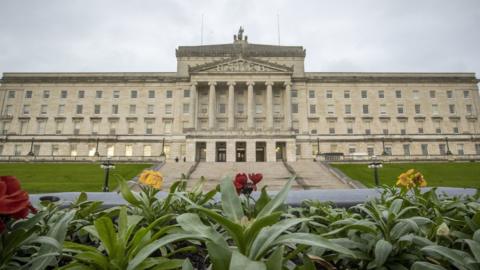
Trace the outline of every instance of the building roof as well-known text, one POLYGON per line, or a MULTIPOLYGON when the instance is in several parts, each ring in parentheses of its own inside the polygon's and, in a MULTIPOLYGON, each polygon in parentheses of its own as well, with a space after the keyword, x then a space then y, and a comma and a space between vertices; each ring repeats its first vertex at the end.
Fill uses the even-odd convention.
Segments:
POLYGON ((179 46, 176 52, 176 57, 234 57, 242 54, 245 57, 305 57, 305 49, 301 46, 286 46, 274 45, 252 44, 249 43, 245 40, 238 40, 233 43, 229 44, 206 45, 194 46, 179 46))

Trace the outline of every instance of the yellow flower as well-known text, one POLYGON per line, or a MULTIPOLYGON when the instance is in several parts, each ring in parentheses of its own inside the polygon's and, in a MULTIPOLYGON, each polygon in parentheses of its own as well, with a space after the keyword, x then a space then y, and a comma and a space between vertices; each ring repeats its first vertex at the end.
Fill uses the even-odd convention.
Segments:
POLYGON ((406 172, 401 174, 398 178, 396 184, 397 186, 410 189, 410 188, 417 187, 426 187, 427 185, 427 181, 426 181, 421 173, 414 170, 415 169, 411 169, 406 172))
POLYGON ((139 182, 142 184, 158 189, 161 189, 163 182, 163 178, 160 172, 151 170, 146 170, 141 173, 141 174, 139 178, 139 182))

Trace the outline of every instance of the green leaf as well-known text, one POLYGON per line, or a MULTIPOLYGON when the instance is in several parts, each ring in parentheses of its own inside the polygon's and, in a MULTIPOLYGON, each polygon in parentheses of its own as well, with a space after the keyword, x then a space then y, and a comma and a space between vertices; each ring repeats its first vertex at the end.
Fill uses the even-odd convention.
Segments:
POLYGON ((111 256, 116 254, 117 237, 115 228, 110 218, 106 217, 102 217, 94 221, 94 225, 99 237, 108 254, 111 256))
POLYGON ((260 196, 256 202, 255 207, 255 213, 258 214, 268 203, 271 199, 268 194, 266 190, 267 186, 263 186, 263 187, 261 190, 261 194, 260 196))
POLYGON ((244 215, 242 206, 241 201, 236 191, 231 177, 227 176, 222 180, 221 185, 221 194, 222 208, 225 215, 231 220, 237 223, 242 219, 244 215))
POLYGON ((351 257, 356 258, 356 254, 349 249, 334 243, 318 235, 311 234, 307 233, 290 233, 292 234, 287 234, 279 237, 272 245, 273 246, 280 244, 299 244, 311 246, 318 247, 334 251, 339 253, 343 255, 346 255, 351 257))
POLYGON ((473 240, 467 239, 463 240, 467 243, 470 248, 471 251, 478 263, 479 261, 480 263, 480 243, 473 240))
POLYGON ((270 256, 266 262, 266 264, 267 270, 273 270, 282 269, 283 261, 284 246, 280 246, 279 248, 275 249, 275 250, 270 256))
POLYGON ((189 259, 185 259, 182 265, 182 270, 194 270, 193 266, 190 261, 189 259))
POLYGON ((472 239, 475 240, 475 241, 480 243, 480 229, 478 230, 476 230, 473 235, 472 239))
POLYGON ((88 251, 77 254, 74 258, 79 261, 95 265, 97 269, 110 269, 109 264, 109 262, 107 258, 97 251, 93 252, 88 251))
POLYGON ((255 239, 255 238, 259 232, 259 231, 265 227, 270 226, 278 222, 279 219, 282 214, 282 212, 275 212, 270 215, 262 217, 263 218, 258 218, 249 226, 245 232, 245 240, 248 247, 255 239))
POLYGON ((206 245, 208 252, 213 268, 213 270, 219 270, 228 269, 228 268, 230 264, 232 253, 229 247, 221 246, 211 241, 206 241, 206 245))
POLYGON ((280 207, 282 206, 286 198, 295 178, 295 176, 289 180, 281 190, 276 195, 273 199, 268 202, 262 210, 258 213, 257 218, 260 218, 269 215, 275 211, 280 207))
POLYGON ((382 239, 376 243, 375 248, 375 257, 376 267, 378 267, 383 266, 386 261, 388 258, 393 248, 391 244, 391 243, 382 239))
POLYGON ((182 233, 174 234, 167 235, 147 245, 138 252, 137 255, 130 260, 128 265, 127 270, 131 270, 135 269, 139 265, 151 254, 157 250, 161 247, 176 241, 183 240, 202 240, 202 238, 195 235, 182 233))
POLYGON ((439 265, 437 265, 427 262, 415 262, 411 267, 410 269, 413 270, 446 270, 445 268, 439 265))
POLYGON ((441 258, 446 258, 456 266, 458 267, 464 265, 463 261, 464 259, 462 256, 456 253, 452 250, 446 247, 435 245, 433 246, 428 246, 421 249, 421 251, 426 253, 429 254, 434 254, 441 258))
POLYGON ((121 179, 117 179, 118 185, 119 186, 122 197, 129 203, 134 206, 139 207, 141 206, 141 203, 132 192, 125 180, 121 179))
POLYGON ((197 214, 190 213, 186 213, 177 217, 177 222, 182 228, 184 230, 202 237, 214 242, 221 246, 227 247, 228 245, 223 236, 212 227, 205 225, 197 214))
POLYGON ((229 270, 243 270, 247 269, 252 270, 266 270, 266 267, 264 263, 256 261, 253 261, 243 255, 237 251, 233 251, 232 258, 230 263, 229 270))

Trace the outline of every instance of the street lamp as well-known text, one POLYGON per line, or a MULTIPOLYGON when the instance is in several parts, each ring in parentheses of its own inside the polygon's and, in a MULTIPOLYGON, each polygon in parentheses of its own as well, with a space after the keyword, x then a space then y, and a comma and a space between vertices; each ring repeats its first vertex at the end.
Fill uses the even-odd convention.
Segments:
POLYGON ((160 162, 165 162, 166 158, 165 151, 164 153, 165 142, 165 138, 163 138, 162 141, 162 150, 159 158, 160 160, 160 162))
POLYGON ((373 159, 371 163, 369 163, 368 168, 374 169, 374 177, 375 185, 378 186, 381 184, 379 182, 378 169, 383 167, 383 165, 381 161, 379 160, 375 160, 375 156, 373 156, 372 159, 373 159))
POLYGON ((447 150, 446 155, 452 155, 452 151, 451 153, 449 146, 448 137, 445 137, 446 146, 447 150))
POLYGON ((100 167, 105 170, 105 177, 103 189, 103 192, 109 192, 109 183, 108 185, 109 177, 109 173, 110 169, 115 169, 115 165, 112 163, 111 162, 109 157, 107 160, 108 161, 103 162, 100 167))
POLYGON ((386 156, 387 154, 387 153, 385 149, 385 139, 386 138, 382 137, 382 147, 383 151, 382 152, 382 156, 386 156))
POLYGON ((34 137, 32 137, 31 142, 31 144, 29 152, 27 154, 27 158, 26 156, 27 161, 29 161, 35 157, 35 154, 33 150, 34 144, 34 137))

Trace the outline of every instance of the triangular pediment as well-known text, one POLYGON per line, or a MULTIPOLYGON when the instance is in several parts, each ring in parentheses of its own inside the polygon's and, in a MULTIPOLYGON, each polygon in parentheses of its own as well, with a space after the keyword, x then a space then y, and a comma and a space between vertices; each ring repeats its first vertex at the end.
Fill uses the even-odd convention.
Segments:
POLYGON ((224 60, 203 64, 198 66, 190 67, 190 72, 193 73, 265 73, 292 72, 293 68, 273 63, 266 61, 255 59, 235 58, 237 59, 230 59, 224 60))

